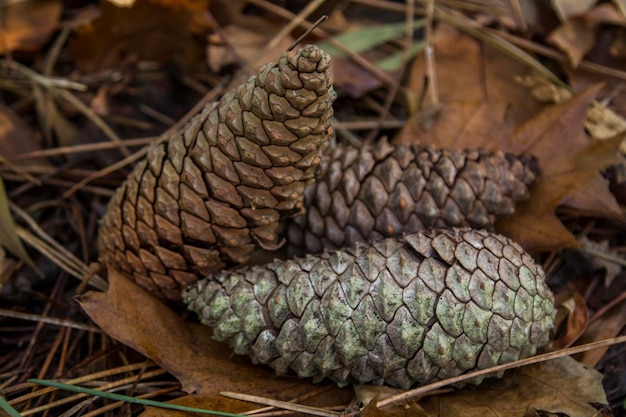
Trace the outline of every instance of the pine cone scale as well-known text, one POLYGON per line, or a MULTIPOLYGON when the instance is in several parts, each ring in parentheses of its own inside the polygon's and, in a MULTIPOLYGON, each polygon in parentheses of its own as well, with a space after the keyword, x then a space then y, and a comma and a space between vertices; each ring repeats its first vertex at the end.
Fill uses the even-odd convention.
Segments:
POLYGON ((286 232, 291 248, 296 252, 314 252, 324 248, 336 249, 363 240, 375 240, 434 227, 459 227, 492 228, 495 220, 513 213, 515 203, 528 197, 528 188, 537 178, 536 160, 527 156, 518 157, 498 152, 490 153, 475 150, 461 151, 439 150, 417 146, 392 146, 384 141, 375 145, 365 145, 362 150, 340 145, 324 157, 317 174, 319 181, 309 186, 305 193, 304 204, 308 212, 286 223, 286 232))
POLYGON ((137 280, 143 283, 152 278, 166 297, 177 298, 174 291, 181 282, 189 283, 191 274, 216 272, 228 264, 247 262, 255 246, 274 249, 284 242, 278 231, 281 221, 302 211, 303 188, 310 183, 332 134, 330 123, 334 94, 328 67, 328 57, 315 46, 308 46, 291 55, 285 54, 277 65, 265 65, 258 74, 232 92, 225 94, 217 105, 208 105, 184 128, 166 141, 153 145, 144 161, 138 164, 112 200, 99 232, 99 246, 102 262, 127 272, 138 273, 137 280), (160 265, 152 258, 163 256, 168 260, 160 265), (202 257, 217 255, 218 259, 207 260, 202 257), (175 281, 166 275, 179 277, 175 281), (301 71, 311 71, 308 76, 301 71))
POLYGON ((199 314, 202 322, 215 328, 215 338, 229 343, 235 352, 250 354, 254 361, 271 365, 280 374, 292 369, 302 377, 331 378, 341 385, 349 383, 385 383, 406 388, 416 383, 425 383, 529 356, 547 342, 555 311, 552 296, 545 283, 543 272, 521 248, 504 237, 481 231, 455 229, 417 233, 398 239, 387 239, 338 251, 246 268, 230 273, 226 272, 197 283, 184 292, 183 297, 189 308, 199 314), (533 295, 522 284, 536 289, 533 295))

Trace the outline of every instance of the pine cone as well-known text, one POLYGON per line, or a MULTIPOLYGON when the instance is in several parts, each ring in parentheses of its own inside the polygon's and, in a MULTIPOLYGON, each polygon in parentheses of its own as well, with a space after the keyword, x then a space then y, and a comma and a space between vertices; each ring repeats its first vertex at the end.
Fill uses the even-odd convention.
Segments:
POLYGON ((291 369, 301 377, 330 378, 340 385, 351 383, 381 383, 404 388, 458 375, 470 370, 487 368, 533 355, 539 347, 547 343, 555 314, 552 295, 544 281, 544 271, 517 244, 502 236, 468 229, 454 229, 418 233, 395 239, 390 238, 367 245, 359 244, 349 249, 242 269, 236 272, 225 272, 201 281, 183 292, 183 298, 189 309, 197 313, 203 323, 213 327, 215 339, 228 342, 237 354, 249 354, 255 363, 270 364, 280 375, 291 369))
POLYGON ((226 94, 216 106, 208 106, 182 130, 164 142, 153 145, 145 160, 138 164, 111 200, 99 231, 98 244, 102 262, 133 276, 142 287, 175 300, 180 299, 180 290, 202 276, 221 270, 228 265, 246 263, 256 245, 268 249, 275 249, 283 243, 278 234, 279 221, 302 212, 304 187, 312 182, 323 151, 327 148, 331 134, 330 118, 335 95, 329 70, 329 57, 315 46, 309 44, 294 54, 284 54, 277 65, 268 64, 233 92, 226 94))
POLYGON ((515 203, 528 198, 528 188, 537 179, 538 167, 536 159, 528 155, 519 156, 500 152, 489 153, 478 150, 440 150, 414 145, 391 146, 385 141, 372 145, 366 145, 361 149, 340 145, 326 154, 318 169, 319 181, 309 186, 305 192, 306 213, 287 222, 286 231, 289 247, 296 253, 318 253, 325 248, 337 249, 360 241, 372 241, 435 227, 469 227, 481 229, 492 229, 496 219, 513 214, 515 203))

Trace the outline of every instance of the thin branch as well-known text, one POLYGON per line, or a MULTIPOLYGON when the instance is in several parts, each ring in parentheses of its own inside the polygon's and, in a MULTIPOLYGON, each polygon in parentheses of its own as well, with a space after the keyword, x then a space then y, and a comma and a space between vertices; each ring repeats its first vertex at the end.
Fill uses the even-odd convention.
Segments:
POLYGON ((619 336, 621 337, 603 340, 583 345, 543 354, 521 360, 471 372, 455 377, 433 383, 392 396, 378 402, 376 407, 381 408, 388 406, 396 405, 410 399, 424 394, 430 391, 461 382, 477 377, 498 372, 547 361, 592 350, 626 342, 626 336, 619 336))

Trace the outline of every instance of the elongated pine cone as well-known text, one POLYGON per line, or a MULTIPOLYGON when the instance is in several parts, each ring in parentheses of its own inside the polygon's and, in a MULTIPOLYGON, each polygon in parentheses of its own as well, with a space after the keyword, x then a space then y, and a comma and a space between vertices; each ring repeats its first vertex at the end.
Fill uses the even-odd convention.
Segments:
POLYGON ((499 152, 490 153, 479 150, 440 150, 414 145, 390 145, 385 140, 373 145, 364 145, 362 149, 340 145, 326 154, 318 169, 319 180, 305 190, 306 213, 287 222, 287 239, 294 253, 319 253, 323 248, 335 249, 361 241, 372 241, 435 227, 469 227, 483 229, 492 229, 496 219, 513 214, 516 202, 529 198, 528 188, 537 179, 538 167, 536 159, 529 155, 516 155, 499 152))
POLYGON ((340 385, 351 383, 383 383, 404 388, 458 375, 474 369, 483 369, 533 355, 539 347, 547 343, 555 314, 552 295, 544 281, 544 271, 515 243, 500 235, 465 228, 416 233, 397 239, 391 238, 342 250, 245 268, 235 272, 225 272, 198 282, 183 292, 184 302, 200 316, 202 322, 214 328, 214 339, 227 342, 239 354, 249 354, 254 362, 268 364, 281 375, 291 369, 301 377, 330 378, 340 385))
POLYGON ((332 135, 330 120, 335 94, 332 87, 328 56, 315 46, 309 45, 292 54, 284 54, 277 65, 268 64, 233 92, 226 94, 216 106, 208 106, 183 129, 164 142, 152 146, 145 160, 138 164, 111 200, 99 230, 98 245, 102 262, 133 276, 137 283, 150 291, 160 293, 169 299, 180 300, 180 289, 202 277, 230 265, 245 263, 256 246, 273 250, 284 242, 277 233, 281 220, 300 213, 303 208, 303 191, 314 179, 315 170, 332 135))

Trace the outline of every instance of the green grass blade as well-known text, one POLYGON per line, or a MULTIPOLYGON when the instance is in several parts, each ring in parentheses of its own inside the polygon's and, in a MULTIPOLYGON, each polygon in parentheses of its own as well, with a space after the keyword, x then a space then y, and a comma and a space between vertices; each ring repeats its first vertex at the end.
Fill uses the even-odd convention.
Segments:
MULTIPOLYGON (((396 38, 406 33, 406 22, 401 22, 365 28, 349 32, 345 32, 333 38, 353 52, 360 53, 371 49, 379 45, 396 38)), ((345 53, 335 47, 329 42, 326 41, 319 44, 319 47, 329 54, 340 57, 346 57, 345 53)), ((419 19, 415 21, 414 28, 418 29, 425 26, 426 19, 419 19)))
POLYGON ((5 412, 11 417, 21 417, 20 413, 11 406, 4 397, 0 396, 0 409, 1 409, 5 412))
POLYGON ((38 379, 29 379, 28 382, 44 386, 52 387, 74 392, 97 396, 117 401, 125 401, 125 402, 174 410, 188 412, 193 412, 203 414, 214 415, 224 417, 248 417, 241 414, 237 414, 203 409, 179 405, 160 402, 152 400, 136 398, 124 395, 91 389, 74 385, 67 384, 55 381, 38 379))
MULTIPOLYGON (((375 63, 376 66, 382 70, 392 72, 397 70, 401 67, 404 57, 404 51, 399 51, 386 58, 380 60, 375 63)), ((421 41, 412 44, 410 49, 408 53, 407 59, 409 62, 415 57, 423 51, 426 45, 426 41, 421 41)))

